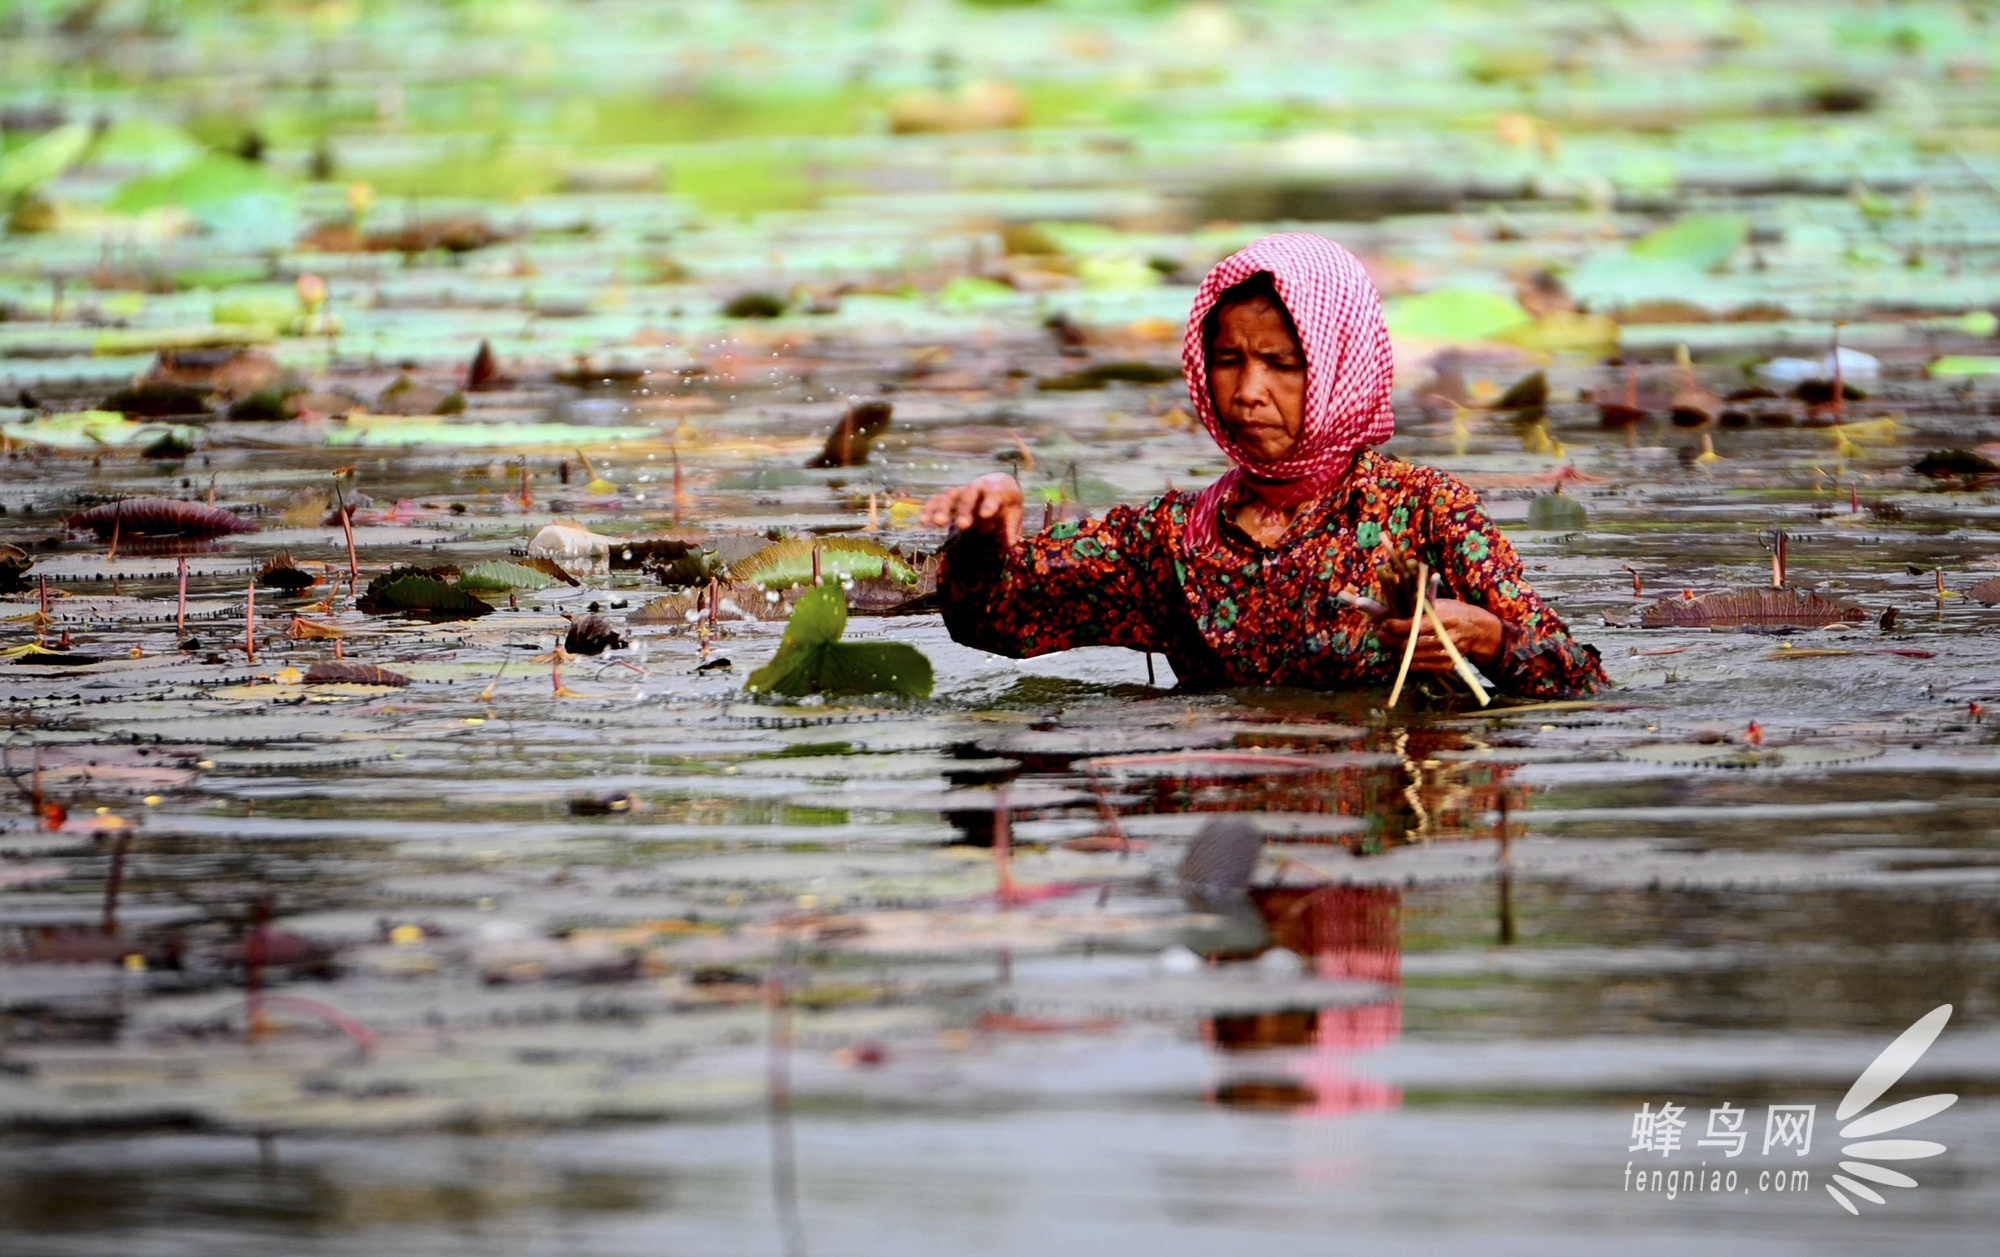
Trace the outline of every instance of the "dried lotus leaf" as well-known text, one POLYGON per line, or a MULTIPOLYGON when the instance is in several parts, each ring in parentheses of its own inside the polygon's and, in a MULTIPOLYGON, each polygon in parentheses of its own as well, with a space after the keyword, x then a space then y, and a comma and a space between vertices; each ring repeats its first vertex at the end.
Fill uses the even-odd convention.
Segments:
POLYGON ((626 619, 630 625, 647 625, 684 624, 689 622, 690 613, 696 613, 701 591, 690 590, 654 597, 631 612, 626 619))
POLYGON ((598 614, 587 614, 571 620, 562 648, 572 655, 593 656, 612 650, 625 648, 629 642, 608 619, 598 614))
POLYGON ((410 677, 377 666, 343 661, 321 661, 313 664, 304 677, 304 685, 338 684, 403 687, 411 683, 410 677))
POLYGON ((155 497, 140 497, 105 504, 70 516, 66 524, 77 531, 94 531, 100 539, 108 539, 115 533, 137 536, 192 536, 201 537, 254 532, 256 525, 229 511, 197 502, 155 497))
POLYGON ((1737 589, 1691 598, 1665 598, 1641 610, 1640 627, 1736 627, 1741 625, 1815 627, 1838 623, 1860 623, 1868 618, 1867 610, 1855 604, 1796 591, 1765 589, 1737 589))
POLYGON ((260 570, 257 579, 258 586, 293 593, 309 588, 317 582, 317 578, 297 567, 288 550, 282 551, 268 560, 260 570))

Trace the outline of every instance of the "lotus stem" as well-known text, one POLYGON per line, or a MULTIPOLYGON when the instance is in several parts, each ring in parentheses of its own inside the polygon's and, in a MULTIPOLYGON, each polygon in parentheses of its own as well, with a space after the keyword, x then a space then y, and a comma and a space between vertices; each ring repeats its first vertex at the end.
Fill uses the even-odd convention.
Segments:
POLYGON ((1388 700, 1388 708, 1393 710, 1397 705, 1414 658, 1418 640, 1422 630, 1429 581, 1427 565, 1420 560, 1416 585, 1416 601, 1411 620, 1411 626, 1402 660, 1388 700))
POLYGON ((677 444, 673 444, 669 446, 673 467, 672 491, 673 495, 673 521, 676 527, 680 524, 686 499, 681 462, 679 458, 677 444))
POLYGON ((996 875, 996 896, 1001 908, 1012 907, 1016 898, 1016 890, 1011 873, 1011 841, 1007 792, 1003 787, 996 793, 994 807, 993 845, 996 875))
POLYGON ((371 1056, 377 1041, 375 1035, 363 1022, 322 1001, 280 992, 263 994, 259 998, 259 1016, 264 1010, 274 1006, 315 1016, 341 1032, 354 1042, 364 1058, 371 1056))
MULTIPOLYGON (((477 701, 484 702, 490 701, 493 697, 499 681, 504 675, 510 661, 503 660, 500 668, 488 685, 478 697, 477 701)), ((337 639, 336 644, 336 650, 338 650, 339 642, 337 639)))
POLYGON ((122 886, 126 857, 132 834, 130 828, 121 828, 114 837, 109 863, 100 931, 107 936, 119 933, 117 908, 122 886))
POLYGON ((254 1043, 267 1028, 263 1014, 262 995, 262 971, 268 953, 265 929, 269 916, 269 899, 261 896, 254 907, 252 928, 244 938, 243 951, 245 974, 246 1037, 254 1043))
POLYGON ((1491 698, 1478 679, 1475 671, 1459 651, 1446 627, 1436 612, 1434 603, 1425 603, 1424 609, 1432 626, 1459 676, 1465 681, 1482 707, 1490 706, 1491 698))
POLYGON ((350 580, 351 586, 358 584, 358 563, 353 535, 351 515, 344 503, 344 495, 340 486, 337 472, 334 481, 336 496, 350 562, 350 580))
POLYGON ((1362 611, 1373 619, 1379 620, 1388 617, 1388 608, 1375 599, 1349 591, 1342 591, 1336 594, 1336 599, 1347 603, 1362 611))
POLYGON ((1843 325, 1842 321, 1836 320, 1833 325, 1832 344, 1833 369, 1832 398, 1833 410, 1836 417, 1844 417, 1844 384, 1843 367, 1840 349, 1840 331, 1843 325))

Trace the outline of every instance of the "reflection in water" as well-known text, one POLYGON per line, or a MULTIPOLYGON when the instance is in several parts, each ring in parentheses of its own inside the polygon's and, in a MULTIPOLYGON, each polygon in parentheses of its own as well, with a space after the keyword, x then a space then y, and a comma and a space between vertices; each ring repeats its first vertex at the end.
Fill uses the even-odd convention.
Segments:
POLYGON ((1362 1006, 1276 1011, 1211 1018, 1204 1026, 1204 1035, 1223 1054, 1262 1053, 1281 1048, 1285 1053, 1251 1061, 1243 1074, 1218 1084, 1212 1096, 1220 1104, 1253 1108, 1285 1108, 1322 1116, 1397 1107, 1402 1091, 1352 1072, 1352 1057, 1387 1046, 1400 1032, 1401 889, 1334 885, 1317 887, 1254 887, 1250 895, 1269 931, 1270 945, 1304 957, 1319 976, 1377 981, 1388 985, 1387 999, 1362 1006))
MULTIPOLYGON (((1401 1031, 1401 889, 1395 886, 1247 884, 1256 860, 1239 860, 1244 824, 1217 820, 1206 827, 1191 849, 1182 876, 1192 905, 1243 919, 1206 953, 1212 962, 1244 963, 1281 949, 1302 958, 1317 977, 1382 983, 1384 999, 1358 1007, 1283 1009, 1211 1018, 1203 1026, 1204 1037, 1232 1061, 1230 1074, 1212 1092, 1216 1103, 1327 1115, 1396 1107, 1401 1091, 1353 1072, 1353 1057, 1387 1046, 1401 1031), (1245 870, 1232 912, 1211 885, 1218 862, 1245 870)), ((1500 942, 1512 942, 1513 925, 1505 858, 1507 825, 1518 796, 1507 766, 1436 758, 1440 752, 1473 750, 1458 730, 1423 729, 1394 734, 1395 766, 1346 769, 1257 781, 1232 802, 1246 811, 1333 812, 1367 820, 1365 834, 1349 848, 1360 856, 1411 843, 1487 835, 1487 818, 1497 812, 1503 849, 1498 909, 1500 942)), ((1181 782, 1154 781, 1155 806, 1170 808, 1173 800, 1215 804, 1221 797, 1181 782)))
POLYGON ((1400 941, 1401 891, 1397 887, 1334 885, 1312 887, 1253 887, 1251 896, 1267 926, 1273 944, 1308 959, 1319 976, 1355 978, 1392 984, 1400 982, 1400 941))

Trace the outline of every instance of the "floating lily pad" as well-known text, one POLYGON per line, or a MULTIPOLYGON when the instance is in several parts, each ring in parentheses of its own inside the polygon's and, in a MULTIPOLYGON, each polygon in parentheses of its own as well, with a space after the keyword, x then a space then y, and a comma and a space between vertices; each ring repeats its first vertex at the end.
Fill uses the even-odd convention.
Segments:
POLYGON ((1618 752, 1623 759, 1644 763, 1722 767, 1748 767, 1757 763, 1757 753, 1751 749, 1727 742, 1711 743, 1657 743, 1625 748, 1618 752))
POLYGON ((751 674, 746 687, 752 692, 796 696, 812 693, 841 694, 891 693, 918 698, 929 696, 934 683, 931 663, 921 652, 906 644, 894 642, 840 642, 847 623, 846 597, 837 586, 821 586, 803 594, 787 625, 778 653, 771 662, 751 674))
POLYGON ((105 732, 146 740, 195 745, 254 745, 272 743, 333 742, 383 730, 384 723, 308 710, 282 714, 237 714, 123 722, 102 726, 105 732))
POLYGON ((1708 270, 1728 259, 1749 240, 1750 222, 1746 215, 1730 213, 1687 215, 1634 241, 1627 251, 1637 257, 1681 263, 1699 270, 1708 270))
POLYGON ((1911 469, 1921 475, 1935 479, 1976 476, 2000 473, 2000 464, 1976 452, 1963 449, 1931 450, 1913 464, 1911 469))
POLYGON ((144 447, 164 435, 173 434, 191 443, 199 437, 198 429, 190 427, 171 427, 163 424, 134 422, 115 410, 90 410, 39 417, 0 429, 8 440, 72 451, 144 447))
POLYGON ((314 585, 317 578, 297 567, 289 552, 280 552, 265 563, 258 573, 257 582, 259 587, 277 589, 287 593, 297 593, 314 585))
POLYGON ((28 191, 60 174, 80 158, 90 146, 94 132, 89 122, 72 122, 53 128, 0 158, 0 201, 28 191))
POLYGON ((1808 768, 1838 765, 1879 757, 1884 751, 1879 747, 1838 747, 1798 746, 1774 748, 1763 753, 1763 760, 1769 765, 1798 768, 1808 768))
POLYGON ((1588 510, 1574 498, 1556 493, 1535 496, 1531 501, 1527 521, 1529 529, 1549 531, 1567 531, 1586 527, 1588 520, 1588 510))
POLYGON ((1759 748, 1724 742, 1710 743, 1657 743, 1625 748, 1619 752, 1621 758, 1636 762, 1673 765, 1725 768, 1811 768, 1832 766, 1876 757, 1883 753, 1879 747, 1798 746, 1794 747, 1759 748))
POLYGON ((164 206, 197 209, 251 196, 283 196, 287 187, 262 167, 222 154, 204 153, 164 173, 142 176, 116 188, 106 202, 107 208, 126 214, 164 206))
POLYGON ((1229 746, 1236 738, 1237 730, 1211 724, 1197 726, 1128 729, 1112 728, 1025 730, 997 738, 987 745, 995 752, 1033 760, 1065 762, 1104 756, 1183 751, 1229 746))
POLYGON ((1180 381, 1183 377, 1182 366, 1133 361, 1115 361, 1096 364, 1075 373, 1041 378, 1037 383, 1038 390, 1070 392, 1102 389, 1113 383, 1158 384, 1180 381))
POLYGON ((349 742, 305 750, 251 749, 218 751, 206 757, 207 771, 272 772, 300 772, 340 768, 389 759, 397 752, 394 744, 379 742, 349 742))
POLYGON ((1788 590, 1740 589, 1689 598, 1666 598, 1641 610, 1641 627, 1692 627, 1785 626, 1814 627, 1838 623, 1860 623, 1868 618, 1868 612, 1856 604, 1788 590))
POLYGON ((415 568, 397 568, 372 581, 356 604, 360 610, 373 615, 401 613, 435 622, 477 618, 493 613, 493 606, 436 576, 415 568))
POLYGON ((411 683, 410 677, 378 666, 341 661, 323 661, 314 664, 304 676, 304 685, 345 685, 403 687, 411 683))
POLYGON ((814 576, 814 556, 817 551, 820 577, 827 580, 880 578, 886 576, 911 585, 918 581, 918 573, 901 556, 875 542, 852 538, 827 538, 815 540, 797 539, 774 543, 730 567, 731 580, 755 583, 773 590, 811 583, 814 576))
POLYGON ((254 532, 256 525, 231 512, 199 502, 153 497, 139 497, 106 504, 70 516, 66 524, 73 529, 93 531, 103 540, 115 534, 138 536, 181 536, 202 537, 254 532))
POLYGON ((1465 341, 1481 340, 1531 322, 1529 314, 1513 299, 1479 289, 1442 289, 1392 302, 1386 318, 1392 335, 1438 340, 1465 341))
POLYGON ((1928 367, 1929 374, 1934 378, 1978 377, 2000 375, 2000 356, 1947 355, 1932 361, 1928 367))
POLYGON ((479 564, 464 572, 457 583, 461 590, 481 592, 504 592, 516 589, 536 591, 548 588, 557 583, 554 578, 537 569, 502 560, 479 564))

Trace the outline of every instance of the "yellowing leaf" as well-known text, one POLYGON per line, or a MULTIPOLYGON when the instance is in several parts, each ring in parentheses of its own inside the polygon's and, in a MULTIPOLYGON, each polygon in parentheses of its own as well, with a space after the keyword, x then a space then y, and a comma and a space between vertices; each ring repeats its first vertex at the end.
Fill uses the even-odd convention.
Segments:
POLYGON ((1529 314, 1512 298, 1477 289, 1446 288, 1392 302, 1387 312, 1388 326, 1393 336, 1438 340, 1467 341, 1487 339, 1531 322, 1529 314))
POLYGON ((1610 317, 1602 314, 1571 312, 1555 312, 1529 323, 1507 328, 1496 334, 1493 339, 1544 352, 1573 351, 1599 351, 1616 347, 1619 337, 1619 325, 1610 317))
POLYGON ((1726 260, 1747 241, 1750 229, 1749 216, 1733 213, 1687 215, 1636 240, 1627 250, 1633 256, 1681 263, 1700 270, 1709 270, 1726 260))

